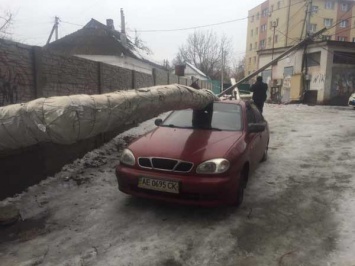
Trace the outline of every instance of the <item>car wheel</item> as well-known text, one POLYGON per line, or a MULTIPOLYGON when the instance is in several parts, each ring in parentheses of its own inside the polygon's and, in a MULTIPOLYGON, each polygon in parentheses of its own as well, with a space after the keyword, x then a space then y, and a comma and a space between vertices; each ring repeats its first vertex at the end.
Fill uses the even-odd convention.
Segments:
POLYGON ((268 143, 264 151, 263 156, 261 160, 261 162, 265 162, 268 158, 268 143))

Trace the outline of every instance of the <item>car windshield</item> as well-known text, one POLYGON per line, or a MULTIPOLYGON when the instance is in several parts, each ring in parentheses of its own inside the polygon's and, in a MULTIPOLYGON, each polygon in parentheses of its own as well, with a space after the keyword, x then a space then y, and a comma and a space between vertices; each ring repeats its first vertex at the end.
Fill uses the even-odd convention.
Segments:
POLYGON ((161 126, 177 127, 182 128, 192 128, 216 130, 236 131, 240 131, 242 128, 241 110, 241 106, 237 104, 224 103, 220 102, 216 102, 209 106, 211 107, 203 110, 194 110, 190 109, 175 111, 172 112, 162 124, 161 126))

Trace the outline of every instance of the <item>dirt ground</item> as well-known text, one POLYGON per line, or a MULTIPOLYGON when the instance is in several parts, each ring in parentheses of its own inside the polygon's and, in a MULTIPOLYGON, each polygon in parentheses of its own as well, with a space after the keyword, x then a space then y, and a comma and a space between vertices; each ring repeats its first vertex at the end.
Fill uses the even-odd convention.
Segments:
POLYGON ((155 201, 133 198, 118 191, 114 171, 120 152, 128 141, 154 127, 153 119, 118 136, 114 140, 62 169, 60 173, 16 196, 0 202, 0 206, 9 203, 16 205, 20 210, 22 220, 15 225, 0 228, 0 265, 113 265, 164 265, 168 266, 189 265, 329 265, 355 265, 355 176, 354 172, 355 158, 355 110, 344 107, 335 107, 292 105, 265 105, 265 116, 270 125, 271 134, 269 160, 260 165, 249 181, 244 202, 240 209, 225 207, 211 209, 163 204, 155 201))

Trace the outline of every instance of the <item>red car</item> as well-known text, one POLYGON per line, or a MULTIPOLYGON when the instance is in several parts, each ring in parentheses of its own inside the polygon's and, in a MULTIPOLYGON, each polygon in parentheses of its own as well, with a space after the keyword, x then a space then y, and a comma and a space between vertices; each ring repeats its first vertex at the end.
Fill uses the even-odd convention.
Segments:
POLYGON ((238 206, 242 203, 245 188, 249 177, 260 161, 266 160, 269 140, 269 132, 267 123, 253 103, 231 100, 226 101, 216 101, 203 110, 198 111, 190 109, 175 111, 171 112, 165 120, 158 119, 154 122, 158 127, 131 143, 122 153, 119 164, 116 168, 116 174, 120 191, 131 195, 162 200, 171 202, 194 205, 213 206, 231 204, 238 206))

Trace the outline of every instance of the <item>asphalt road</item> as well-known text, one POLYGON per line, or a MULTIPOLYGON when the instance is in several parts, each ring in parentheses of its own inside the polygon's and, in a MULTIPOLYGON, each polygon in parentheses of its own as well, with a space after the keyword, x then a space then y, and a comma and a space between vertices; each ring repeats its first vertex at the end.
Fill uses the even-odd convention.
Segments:
POLYGON ((266 105, 265 116, 269 122, 271 131, 269 159, 260 165, 249 181, 244 202, 240 208, 224 207, 211 209, 163 204, 156 201, 133 198, 119 192, 114 174, 114 167, 119 157, 119 153, 129 140, 153 127, 153 121, 145 122, 139 127, 123 133, 111 142, 69 165, 65 166, 61 172, 15 197, 4 200, 0 204, 15 204, 20 210, 22 220, 15 225, 0 228, 0 265, 133 265, 164 265, 168 266, 195 265, 355 265, 355 192, 354 188, 355 142, 355 110, 343 107, 333 107, 293 105, 266 105))

